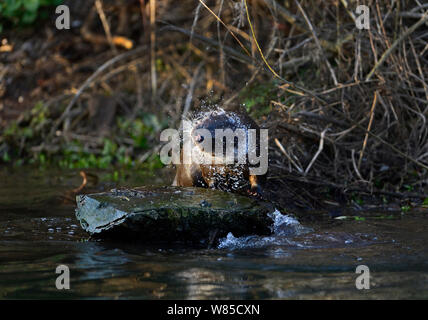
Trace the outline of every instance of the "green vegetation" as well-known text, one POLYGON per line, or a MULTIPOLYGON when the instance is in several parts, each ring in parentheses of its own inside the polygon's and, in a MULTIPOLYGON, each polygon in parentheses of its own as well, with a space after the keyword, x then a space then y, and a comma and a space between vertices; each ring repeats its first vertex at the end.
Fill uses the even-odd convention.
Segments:
POLYGON ((355 221, 364 221, 367 219, 364 217, 356 216, 354 217, 355 221))
MULTIPOLYGON (((423 56, 426 45, 420 41, 424 23, 418 20, 424 8, 415 4, 408 8, 405 1, 388 1, 383 5, 370 2, 371 22, 382 21, 382 36, 365 37, 357 32, 352 14, 358 1, 349 1, 349 7, 329 1, 300 1, 303 11, 295 7, 294 1, 248 1, 249 18, 244 7, 221 9, 217 0, 206 4, 217 16, 193 0, 177 7, 173 1, 155 1, 157 10, 147 10, 149 2, 103 1, 103 7, 116 50, 110 50, 112 44, 105 31, 106 26, 97 14, 94 2, 68 1, 76 24, 75 32, 55 32, 55 5, 61 4, 61 0, 0 0, 0 27, 7 29, 1 55, 4 73, 0 82, 0 162, 19 166, 30 163, 46 167, 52 165, 64 168, 114 168, 113 180, 121 176, 119 167, 160 166, 156 148, 160 146, 158 134, 163 126, 162 116, 178 120, 190 96, 190 112, 205 101, 229 108, 241 103, 256 122, 271 129, 269 139, 281 142, 271 144, 269 159, 273 167, 270 171, 282 184, 289 176, 305 178, 288 191, 274 190, 275 198, 287 200, 290 194, 302 194, 310 188, 311 196, 361 206, 375 203, 407 205, 401 199, 426 194, 427 162, 426 123, 420 112, 426 108, 426 87, 421 75, 428 72, 423 56), (171 16, 177 17, 177 23, 160 25, 153 45, 146 21, 169 21, 171 16), (300 11, 305 13, 319 39, 319 44, 313 41, 311 29, 300 11), (256 39, 265 57, 265 62, 254 45, 256 39), (230 34, 232 30, 241 40, 242 48, 230 34), (130 41, 136 51, 132 52, 122 43, 130 41), (247 18, 254 22, 254 34, 250 32, 247 18), (80 88, 84 89, 74 102, 72 96, 80 88), (38 28, 21 28, 37 21, 38 28), (291 20, 283 13, 288 10, 296 18, 291 20), (248 58, 243 48, 253 49, 248 58), (413 75, 403 84, 403 75, 413 75), (218 16, 228 28, 219 25, 218 16), (23 113, 40 100, 29 113, 23 113), (267 65, 280 76, 276 78, 267 65), (330 190, 325 186, 337 186, 330 190)), ((302 197, 301 202, 312 207, 310 198, 302 197)))
POLYGON ((250 115, 256 119, 268 114, 272 111, 271 100, 276 99, 275 95, 277 84, 273 81, 271 82, 265 82, 251 85, 244 89, 240 94, 240 98, 246 110, 250 115))
MULTIPOLYGON (((38 149, 46 143, 44 138, 52 124, 52 117, 47 106, 41 102, 37 102, 34 107, 19 120, 10 122, 0 138, 0 163, 12 163, 16 166, 31 164, 41 167, 58 167, 66 169, 79 169, 88 168, 107 169, 112 167, 127 168, 139 168, 151 171, 163 166, 158 155, 152 151, 153 145, 152 141, 156 141, 156 134, 168 124, 160 121, 156 115, 148 113, 144 113, 132 119, 118 117, 116 123, 115 137, 103 137, 96 146, 89 146, 84 142, 75 138, 69 141, 61 139, 58 146, 38 149), (19 146, 24 142, 34 147, 26 150, 20 150, 19 146), (140 160, 141 156, 145 153, 149 154, 140 160), (22 157, 25 152, 30 153, 22 157)), ((118 172, 111 180, 118 180, 118 172)))
POLYGON ((404 206, 402 206, 401 209, 402 213, 406 213, 412 208, 410 206, 406 205, 404 206))
POLYGON ((351 197, 352 200, 356 203, 361 206, 364 205, 364 200, 359 196, 355 193, 353 193, 351 197))
POLYGON ((46 13, 43 9, 49 6, 56 6, 62 3, 64 0, 5 0, 0 3, 0 32, 2 32, 3 27, 8 24, 12 26, 20 26, 32 24, 38 17, 44 18, 48 17, 46 13))
POLYGON ((394 215, 390 215, 386 216, 385 215, 381 215, 381 216, 376 217, 372 217, 375 219, 386 220, 390 220, 395 219, 394 215))

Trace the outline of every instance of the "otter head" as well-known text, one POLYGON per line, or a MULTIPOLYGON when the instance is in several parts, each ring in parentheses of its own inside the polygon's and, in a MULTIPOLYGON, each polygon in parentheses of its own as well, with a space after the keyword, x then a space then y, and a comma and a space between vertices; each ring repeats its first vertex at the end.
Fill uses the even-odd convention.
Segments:
POLYGON ((223 110, 217 111, 206 112, 198 115, 198 116, 193 122, 191 134, 193 145, 197 147, 200 152, 213 157, 219 155, 219 152, 223 157, 226 155, 227 143, 234 144, 228 147, 233 148, 233 154, 234 160, 240 154, 241 156, 247 154, 247 131, 248 127, 242 123, 240 117, 236 114, 232 112, 225 113, 223 110), (245 137, 244 141, 238 141, 238 133, 245 137), (216 139, 221 139, 221 142, 217 142, 219 150, 216 150, 216 139), (221 136, 216 136, 216 130, 220 130, 217 133, 221 136), (230 137, 226 137, 227 134, 235 135, 230 137), (241 149, 241 153, 239 152, 239 148, 241 149), (240 133, 238 129, 242 130, 240 133))

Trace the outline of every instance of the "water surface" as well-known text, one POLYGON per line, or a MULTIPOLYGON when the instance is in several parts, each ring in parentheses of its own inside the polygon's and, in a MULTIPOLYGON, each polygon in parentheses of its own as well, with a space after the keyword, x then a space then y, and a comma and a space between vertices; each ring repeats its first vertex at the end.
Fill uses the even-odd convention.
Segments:
MULTIPOLYGON (((340 220, 330 218, 328 214, 312 213, 317 218, 296 217, 299 221, 289 229, 277 229, 272 237, 251 237, 235 238, 231 234, 221 242, 219 248, 209 250, 186 247, 182 245, 150 245, 88 240, 88 236, 80 227, 74 215, 74 195, 72 191, 80 185, 82 179, 77 171, 42 171, 21 168, 0 170, 0 299, 45 298, 73 299, 80 298, 120 299, 124 298, 155 299, 368 299, 389 298, 393 299, 428 298, 428 213, 421 210, 403 214, 399 212, 361 212, 364 221, 351 218, 340 220), (70 268, 71 290, 56 290, 56 267, 63 264, 70 268), (367 265, 371 273, 370 290, 356 290, 355 281, 358 276, 355 272, 357 265, 367 265)), ((169 184, 171 176, 162 170, 151 175, 132 172, 121 183, 110 183, 112 177, 106 172, 92 172, 86 191, 100 191, 123 185, 132 186, 169 184)), ((282 219, 294 219, 283 211, 282 219)))

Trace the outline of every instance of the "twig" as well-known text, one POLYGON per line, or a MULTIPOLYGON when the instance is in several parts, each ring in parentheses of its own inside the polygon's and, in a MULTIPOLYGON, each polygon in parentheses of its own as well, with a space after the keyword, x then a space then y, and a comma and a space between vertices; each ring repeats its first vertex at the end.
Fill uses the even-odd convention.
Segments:
POLYGON ((348 14, 352 19, 355 23, 356 19, 356 18, 353 12, 349 10, 347 1, 345 0, 341 0, 341 2, 348 14))
POLYGON ((197 80, 199 77, 199 73, 201 68, 204 63, 203 61, 201 62, 200 62, 195 71, 191 82, 190 85, 188 93, 186 97, 185 104, 183 109, 182 118, 183 119, 187 116, 188 110, 189 112, 191 102, 193 97, 193 94, 197 80))
POLYGON ((413 42, 410 38, 409 44, 410 43, 417 67, 421 80, 421 82, 424 88, 426 99, 428 102, 428 87, 426 83, 425 84, 425 79, 421 66, 419 59, 414 47, 413 42))
POLYGON ((199 3, 195 11, 194 19, 192 25, 190 34, 190 38, 189 42, 192 43, 194 31, 198 20, 199 19, 199 15, 201 7, 202 7, 202 3, 199 3))
POLYGON ((299 18, 293 14, 284 7, 280 5, 277 1, 273 0, 264 0, 265 4, 269 6, 274 6, 285 19, 287 22, 294 26, 300 31, 306 32, 307 30, 306 28, 299 23, 298 22, 299 18))
POLYGON ((365 136, 362 149, 360 153, 360 155, 358 163, 358 170, 360 170, 362 160, 365 149, 367 144, 368 138, 368 132, 370 132, 373 119, 374 115, 374 111, 377 101, 378 92, 376 90, 374 96, 374 97, 372 105, 370 112, 370 118, 366 134, 365 135, 365 136))
POLYGON ((324 53, 324 51, 320 43, 313 27, 311 23, 304 10, 298 1, 299 0, 295 0, 295 2, 304 17, 305 20, 309 27, 314 39, 316 44, 322 55, 324 59, 331 74, 333 81, 335 85, 338 85, 337 79, 333 69, 332 68, 329 62, 324 53))
POLYGON ((352 148, 351 153, 352 163, 355 171, 357 175, 362 181, 367 182, 361 175, 358 168, 357 167, 355 160, 355 150, 353 149, 352 148))
POLYGON ((80 171, 80 175, 83 179, 83 180, 81 184, 78 188, 72 190, 73 193, 78 193, 86 186, 87 182, 87 177, 85 172, 84 171, 80 171))
POLYGON ((424 199, 428 197, 428 194, 407 193, 395 192, 374 189, 374 190, 369 191, 365 189, 357 187, 352 187, 323 180, 324 181, 314 180, 316 179, 307 180, 309 178, 290 175, 280 175, 278 176, 270 176, 266 179, 271 180, 290 180, 317 186, 326 186, 342 190, 346 193, 351 191, 373 194, 378 194, 385 195, 397 198, 411 198, 424 199))
POLYGON ((237 37, 230 29, 215 13, 201 0, 198 1, 215 17, 229 32, 230 32, 232 36, 238 43, 244 51, 248 56, 252 56, 251 55, 247 49, 237 37))
MULTIPOLYGON (((243 63, 253 63, 251 56, 246 56, 232 48, 224 45, 223 46, 224 51, 231 55, 232 58, 243 63)), ((208 38, 196 33, 193 33, 193 38, 194 38, 207 43, 216 48, 220 48, 220 44, 216 41, 208 38)), ((165 31, 176 31, 184 34, 190 36, 191 32, 185 29, 172 25, 167 25, 159 30, 162 32, 165 31)))
POLYGON ((383 144, 387 146, 394 151, 403 157, 421 167, 427 170, 428 170, 428 166, 407 155, 391 144, 387 142, 377 135, 369 131, 359 123, 348 117, 339 113, 339 114, 342 118, 347 120, 351 122, 351 123, 370 135, 383 144))
MULTIPOLYGON (((328 104, 325 100, 321 98, 315 93, 308 89, 302 87, 284 79, 283 77, 279 77, 285 84, 281 85, 281 89, 288 91, 294 94, 302 96, 306 94, 310 96, 318 101, 323 104, 328 104), (294 90, 288 88, 291 87, 301 91, 301 92, 294 90)), ((246 56, 227 46, 223 46, 224 51, 230 54, 234 59, 244 63, 253 63, 251 56, 246 56)), ((190 36, 190 32, 189 31, 179 27, 171 25, 164 26, 160 31, 164 31, 169 30, 177 31, 190 36)), ((221 47, 218 42, 195 33, 193 37, 217 47, 221 47)))
POLYGON ((328 129, 328 127, 321 132, 320 139, 319 147, 316 153, 309 164, 304 173, 303 176, 306 176, 313 164, 316 160, 321 152, 322 152, 324 144, 324 138, 325 134, 328 129))
MULTIPOLYGON (((55 132, 59 125, 68 115, 71 109, 85 89, 93 82, 96 77, 109 67, 119 61, 127 58, 135 54, 142 52, 148 48, 146 46, 142 46, 130 51, 126 52, 114 57, 106 62, 97 69, 84 83, 78 90, 60 117, 56 121, 51 130, 51 134, 55 132)), ((64 124, 64 130, 67 131, 68 125, 64 124)))
POLYGON ((281 78, 272 68, 266 60, 260 47, 256 38, 255 32, 252 24, 251 21, 246 0, 244 0, 245 8, 248 21, 252 34, 253 39, 256 45, 262 59, 265 64, 269 69, 277 78, 281 79, 281 78))
POLYGON ((286 151, 280 142, 276 137, 275 140, 274 138, 275 143, 281 151, 287 158, 295 167, 299 172, 299 173, 303 173, 303 169, 295 163, 295 162, 286 151))
MULTIPOLYGON (((220 68, 221 82, 224 87, 226 81, 225 70, 225 58, 223 46, 223 43, 221 39, 220 28, 220 24, 218 20, 217 21, 217 31, 218 41, 220 45, 219 50, 220 48, 220 68)), ((218 15, 220 16, 223 8, 224 0, 221 0, 220 2, 220 6, 218 15)))
POLYGON ((150 0, 150 47, 151 69, 151 77, 152 97, 152 101, 154 101, 154 97, 156 96, 157 88, 157 83, 156 64, 155 65, 156 58, 155 54, 156 40, 155 25, 156 7, 156 0, 150 0))
POLYGON ((379 60, 372 69, 367 76, 365 80, 365 81, 369 81, 375 72, 383 63, 386 59, 398 45, 399 44, 407 37, 412 33, 427 20, 428 20, 428 11, 427 11, 420 20, 413 25, 407 30, 392 44, 390 48, 389 48, 384 52, 379 60))
POLYGON ((96 0, 95 3, 96 9, 100 18, 108 41, 114 54, 116 55, 118 53, 116 48, 113 42, 112 36, 110 30, 109 24, 108 23, 103 9, 101 0, 96 0))
POLYGON ((149 40, 149 33, 147 32, 148 28, 147 17, 146 11, 146 7, 145 0, 139 0, 140 2, 140 10, 142 19, 142 23, 144 32, 144 41, 147 43, 149 40))

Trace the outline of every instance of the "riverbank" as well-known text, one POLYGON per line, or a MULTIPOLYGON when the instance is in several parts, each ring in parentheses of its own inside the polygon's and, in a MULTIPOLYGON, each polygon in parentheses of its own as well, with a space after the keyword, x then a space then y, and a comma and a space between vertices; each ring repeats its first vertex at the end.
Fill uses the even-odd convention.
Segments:
POLYGON ((227 5, 215 0, 207 6, 219 15, 226 27, 200 3, 189 1, 177 6, 171 1, 155 1, 155 11, 137 1, 122 3, 104 0, 101 10, 91 1, 64 1, 70 8, 72 21, 70 30, 56 30, 53 6, 44 19, 41 15, 31 25, 5 26, 1 34, 0 75, 0 164, 8 166, 33 165, 37 167, 87 170, 91 168, 152 171, 163 166, 159 160, 160 132, 166 128, 176 128, 184 111, 217 104, 230 109, 244 107, 262 127, 269 129, 269 169, 268 188, 272 200, 299 208, 320 209, 352 205, 396 203, 405 210, 426 203, 428 191, 426 104, 428 99, 424 77, 428 64, 424 55, 426 46, 420 21, 422 9, 416 6, 408 10, 394 2, 370 7, 370 30, 359 30, 354 23, 356 2, 350 0, 348 8, 327 3, 314 5, 310 0, 297 7, 294 1, 286 1, 286 5, 273 1, 247 0, 249 11, 245 10, 244 2, 227 5), (110 32, 115 40, 112 45, 102 15, 107 17, 110 32))

